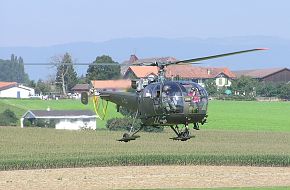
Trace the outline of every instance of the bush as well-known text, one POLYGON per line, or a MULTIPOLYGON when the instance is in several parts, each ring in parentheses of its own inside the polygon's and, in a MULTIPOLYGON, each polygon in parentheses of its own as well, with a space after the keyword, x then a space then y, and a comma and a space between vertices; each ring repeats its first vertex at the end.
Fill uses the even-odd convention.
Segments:
POLYGON ((249 96, 233 95, 228 96, 226 95, 221 95, 215 98, 218 100, 226 100, 241 101, 255 101, 256 99, 255 97, 249 96))
POLYGON ((36 119, 35 122, 34 126, 44 128, 55 128, 56 123, 55 120, 52 119, 48 120, 40 119, 36 119))
MULTIPOLYGON (((130 130, 131 126, 133 122, 133 119, 131 118, 114 118, 109 120, 108 120, 106 124, 106 127, 110 130, 114 131, 125 130, 127 131, 130 130)), ((139 121, 138 121, 136 122, 135 122, 134 126, 135 128, 139 128, 141 126, 139 121)))
MULTIPOLYGON (((125 117, 127 118, 114 118, 107 121, 106 125, 107 129, 114 131, 129 131, 133 122, 133 119, 131 118, 125 117)), ((144 126, 143 131, 148 132, 162 132, 164 129, 164 127, 146 126, 144 126)), ((140 128, 142 124, 141 120, 137 119, 136 119, 134 123, 134 127, 136 130, 140 128)))
POLYGON ((9 109, 7 109, 2 113, 0 115, 0 125, 5 126, 16 126, 18 121, 18 120, 14 112, 9 109))

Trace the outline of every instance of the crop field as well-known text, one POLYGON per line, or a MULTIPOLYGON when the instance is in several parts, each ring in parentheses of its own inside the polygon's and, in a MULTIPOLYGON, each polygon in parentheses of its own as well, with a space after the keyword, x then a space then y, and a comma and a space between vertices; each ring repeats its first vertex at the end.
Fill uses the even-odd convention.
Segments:
MULTIPOLYGON (((290 166, 290 102, 255 102, 211 101, 209 105, 209 116, 208 123, 201 127, 200 131, 194 132, 197 137, 185 142, 177 142, 168 139, 175 135, 167 128, 164 133, 139 133, 142 137, 133 142, 127 143, 116 142, 121 136, 123 132, 111 132, 104 129, 95 131, 66 131, 50 129, 30 128, 21 129, 16 127, 0 127, 0 170, 39 168, 74 167, 91 166, 128 165, 156 165, 177 164, 184 165, 188 164, 227 165, 290 166)), ((0 99, 0 112, 9 107, 19 117, 29 109, 45 109, 49 107, 53 109, 93 109, 92 104, 85 106, 76 100, 54 100, 48 101, 34 100, 0 99)), ((120 117, 122 115, 116 112, 114 104, 110 104, 107 118, 120 117)), ((104 128, 106 121, 98 121, 98 127, 104 128)))
POLYGON ((116 142, 116 139, 120 138, 122 132, 113 132, 105 130, 91 131, 68 131, 51 129, 35 128, 18 128, 2 127, 0 130, 0 170, 43 168, 51 168, 74 167, 128 165, 232 165, 267 166, 290 166, 290 133, 284 132, 256 132, 213 130, 205 130, 196 132, 196 137, 186 142, 181 142, 173 141, 168 138, 174 135, 169 129, 162 133, 140 133, 141 138, 129 143, 116 142))

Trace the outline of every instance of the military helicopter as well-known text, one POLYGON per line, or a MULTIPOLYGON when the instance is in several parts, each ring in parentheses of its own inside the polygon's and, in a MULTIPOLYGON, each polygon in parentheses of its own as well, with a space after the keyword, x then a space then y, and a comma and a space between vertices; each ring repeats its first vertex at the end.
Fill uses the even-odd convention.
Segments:
MULTIPOLYGON (((128 142, 140 137, 137 133, 142 130, 146 126, 152 126, 156 127, 163 126, 169 126, 177 136, 170 138, 174 140, 185 141, 193 137, 190 133, 189 128, 189 124, 193 124, 193 129, 199 130, 199 126, 205 124, 207 120, 208 96, 207 91, 197 83, 189 81, 177 81, 169 80, 165 78, 166 67, 170 65, 193 64, 199 64, 200 61, 239 54, 262 50, 266 50, 266 48, 258 48, 256 49, 252 49, 234 52, 203 57, 171 62, 149 62, 137 64, 141 66, 154 66, 158 67, 158 73, 157 77, 149 78, 146 80, 132 80, 132 88, 136 89, 136 93, 108 91, 98 91, 95 89, 91 89, 91 95, 102 99, 103 100, 112 102, 117 105, 117 110, 121 106, 135 113, 134 119, 140 119, 142 123, 141 127, 138 129, 134 129, 134 122, 133 122, 129 131, 123 134, 122 138, 117 141, 128 142), (179 126, 183 124, 183 128, 179 126)), ((81 101, 84 105, 88 103, 88 93, 81 93, 81 101)))

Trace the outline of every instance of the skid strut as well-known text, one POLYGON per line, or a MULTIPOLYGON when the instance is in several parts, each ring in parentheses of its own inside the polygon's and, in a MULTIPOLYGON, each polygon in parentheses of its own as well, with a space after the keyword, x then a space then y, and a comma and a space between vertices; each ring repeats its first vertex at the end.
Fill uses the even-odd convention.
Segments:
POLYGON ((141 125, 141 126, 138 130, 134 131, 134 124, 138 114, 138 109, 137 111, 132 124, 129 132, 128 133, 124 133, 122 138, 117 140, 118 141, 124 142, 128 142, 132 140, 135 140, 141 136, 137 135, 136 135, 139 131, 143 129, 144 125, 141 125))
POLYGON ((169 139, 184 141, 187 141, 189 139, 195 137, 191 135, 190 134, 188 126, 189 125, 185 125, 184 130, 180 130, 178 126, 176 124, 175 128, 172 126, 170 126, 173 131, 174 131, 177 136, 178 137, 173 137, 169 139))

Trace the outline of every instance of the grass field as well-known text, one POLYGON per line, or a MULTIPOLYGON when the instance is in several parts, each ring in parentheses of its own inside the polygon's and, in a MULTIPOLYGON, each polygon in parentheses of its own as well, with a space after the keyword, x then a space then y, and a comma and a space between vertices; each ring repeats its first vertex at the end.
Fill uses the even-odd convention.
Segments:
MULTIPOLYGON (((209 114, 208 123, 203 127, 207 129, 224 130, 260 131, 286 131, 290 132, 290 102, 257 102, 251 101, 247 102, 243 101, 210 101, 208 113, 209 114)), ((4 99, 0 99, 0 112, 3 112, 7 108, 13 110, 19 119, 28 109, 46 109, 49 107, 52 109, 94 109, 91 100, 89 105, 82 105, 79 100, 52 100, 48 101, 38 100, 4 99)), ((122 117, 120 113, 116 112, 115 105, 110 102, 108 109, 106 120, 115 117, 122 117)), ((104 128, 106 121, 97 120, 99 128, 104 128)))
POLYGON ((266 102, 244 101, 210 101, 209 106, 208 112, 209 116, 208 123, 205 128, 214 129, 218 129, 252 131, 290 131, 290 102, 266 102))

